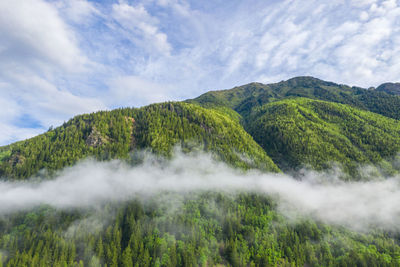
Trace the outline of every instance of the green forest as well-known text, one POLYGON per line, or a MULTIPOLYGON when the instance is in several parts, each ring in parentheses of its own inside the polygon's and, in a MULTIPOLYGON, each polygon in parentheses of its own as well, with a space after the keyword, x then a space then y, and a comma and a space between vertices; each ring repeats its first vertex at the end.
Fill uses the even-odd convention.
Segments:
POLYGON ((101 213, 95 215, 97 221, 106 223, 93 226, 92 211, 60 212, 45 206, 29 213, 17 214, 1 219, 2 235, 0 243, 2 250, 7 251, 5 266, 242 266, 374 266, 398 266, 400 262, 400 247, 396 239, 385 233, 360 234, 338 227, 333 227, 305 219, 294 224, 290 224, 274 210, 274 202, 266 197, 253 194, 243 194, 235 197, 217 193, 207 193, 190 197, 183 197, 181 206, 177 212, 172 213, 168 212, 168 202, 155 199, 149 203, 143 203, 137 200, 117 205, 110 204, 104 207, 101 213))
MULTIPOLYGON (((2 182, 48 181, 54 178, 60 170, 87 158, 103 161, 118 159, 130 165, 141 164, 143 151, 169 160, 177 153, 207 152, 214 158, 244 172, 256 170, 266 173, 294 173, 303 168, 322 171, 338 166, 344 172, 340 178, 346 181, 358 181, 366 179, 360 170, 363 166, 375 166, 378 175, 384 177, 398 174, 400 167, 398 155, 400 148, 400 97, 387 89, 366 89, 327 82, 311 77, 299 77, 278 83, 266 85, 255 83, 220 91, 212 91, 190 100, 154 104, 139 108, 124 108, 79 115, 59 126, 35 137, 0 147, 0 176, 2 182)), ((279 212, 275 198, 254 192, 232 194, 217 192, 201 192, 189 195, 165 192, 146 200, 135 198, 126 201, 106 203, 96 208, 58 209, 50 205, 41 205, 33 209, 0 215, 0 266, 249 266, 400 266, 400 233, 377 229, 366 232, 358 232, 339 225, 331 225, 305 217, 292 222, 279 212), (179 207, 173 210, 171 201, 178 201, 179 207)))

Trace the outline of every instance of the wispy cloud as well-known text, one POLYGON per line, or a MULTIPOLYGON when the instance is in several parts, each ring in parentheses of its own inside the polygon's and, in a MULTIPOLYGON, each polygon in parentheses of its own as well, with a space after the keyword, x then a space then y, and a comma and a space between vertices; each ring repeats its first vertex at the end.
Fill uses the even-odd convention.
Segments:
POLYGON ((2 1, 0 4, 0 32, 1 36, 0 63, 3 71, 7 66, 9 70, 18 71, 27 69, 45 72, 49 72, 52 68, 57 68, 61 71, 76 71, 82 69, 87 59, 84 54, 80 51, 79 46, 72 31, 64 21, 59 17, 57 9, 51 5, 40 0, 33 0, 29 1, 19 0, 14 1, 2 1))
POLYGON ((121 76, 114 79, 110 80, 109 86, 113 90, 110 92, 106 92, 106 94, 109 94, 110 101, 106 102, 109 106, 122 106, 127 105, 136 107, 145 105, 149 103, 161 102, 167 99, 174 100, 173 93, 169 87, 168 89, 168 85, 158 84, 154 82, 143 79, 137 76, 121 76))
POLYGON ((39 0, 26 1, 22 0, 16 1, 1 1, 0 6, 0 70, 0 95, 2 103, 7 101, 7 105, 3 105, 5 116, 1 116, 0 122, 3 126, 0 136, 0 143, 4 144, 14 140, 18 140, 29 137, 48 128, 51 124, 57 125, 78 112, 87 112, 105 107, 100 101, 89 97, 82 97, 75 94, 72 88, 62 88, 60 81, 64 80, 89 71, 90 61, 80 47, 77 35, 74 31, 60 16, 56 7, 46 2, 39 0), (16 123, 23 114, 28 114, 40 123, 39 130, 37 125, 32 129, 20 127, 16 123))
POLYGON ((123 30, 123 35, 129 40, 133 42, 136 46, 140 47, 150 53, 160 53, 165 56, 169 55, 171 50, 171 46, 168 41, 166 34, 160 31, 158 26, 159 22, 158 19, 150 15, 143 5, 134 6, 123 2, 118 4, 113 4, 111 16, 118 24, 119 28, 113 28, 116 29, 123 30))
POLYGON ((57 9, 61 10, 63 14, 65 14, 66 18, 70 21, 77 24, 89 24, 95 16, 101 16, 101 12, 96 8, 95 4, 86 0, 72 0, 64 1, 60 0, 55 3, 57 9))
MULTIPOLYGON (((323 79, 365 87, 376 86, 383 82, 397 80, 400 69, 400 6, 396 0, 338 1, 248 1, 212 2, 177 0, 115 1, 96 2, 87 0, 58 0, 54 1, 36 0, 19 0, 15 1, 1 1, 0 7, 0 95, 4 100, 17 105, 13 110, 20 110, 25 106, 35 111, 31 116, 45 127, 67 119, 77 113, 119 106, 143 105, 155 100, 181 99, 194 97, 210 89, 223 89, 254 81, 273 82, 299 75, 311 75, 323 79), (56 97, 43 97, 43 83, 50 84, 56 97), (44 108, 52 105, 56 108, 65 106, 64 112, 53 112, 44 108), (63 104, 64 95, 66 100, 72 104, 63 104)), ((17 134, 17 139, 0 138, 4 144, 26 136, 17 134)), ((0 122, 15 128, 11 120, 0 122)))
POLYGON ((309 217, 326 223, 344 226, 356 230, 363 231, 372 229, 399 230, 400 208, 399 204, 400 198, 398 192, 400 188, 400 177, 393 177, 383 180, 375 180, 364 182, 344 182, 339 180, 340 173, 336 172, 324 173, 304 172, 301 180, 283 174, 263 173, 256 171, 243 172, 213 160, 210 155, 183 155, 178 153, 171 161, 160 161, 148 155, 142 165, 131 167, 119 161, 103 162, 86 161, 63 171, 54 179, 41 182, 0 182, 0 215, 28 209, 44 204, 61 209, 96 207, 110 201, 124 201, 132 199, 138 199, 145 200, 165 192, 188 195, 209 191, 224 192, 232 194, 247 192, 251 192, 270 196, 276 199, 279 211, 289 219, 295 221, 300 218, 309 217))

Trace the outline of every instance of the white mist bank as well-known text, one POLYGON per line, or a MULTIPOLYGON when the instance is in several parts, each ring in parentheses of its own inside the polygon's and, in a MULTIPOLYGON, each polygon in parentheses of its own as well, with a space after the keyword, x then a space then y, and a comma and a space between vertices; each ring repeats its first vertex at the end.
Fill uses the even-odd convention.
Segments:
POLYGON ((288 217, 307 216, 328 223, 342 225, 358 230, 362 230, 376 227, 388 230, 400 230, 400 177, 394 177, 384 180, 364 182, 343 182, 338 179, 339 174, 332 174, 311 172, 305 173, 303 180, 297 180, 290 176, 282 174, 267 174, 256 171, 243 172, 229 167, 222 163, 216 162, 208 155, 185 156, 179 153, 174 159, 162 164, 151 159, 146 160, 143 164, 133 167, 118 161, 105 162, 87 161, 61 171, 55 179, 38 183, 28 182, 0 182, 0 215, 28 209, 44 204, 59 208, 74 208, 89 207, 110 201, 121 201, 139 197, 147 198, 164 191, 169 191, 179 193, 191 193, 211 190, 227 192, 256 192, 276 197, 279 211, 288 217))

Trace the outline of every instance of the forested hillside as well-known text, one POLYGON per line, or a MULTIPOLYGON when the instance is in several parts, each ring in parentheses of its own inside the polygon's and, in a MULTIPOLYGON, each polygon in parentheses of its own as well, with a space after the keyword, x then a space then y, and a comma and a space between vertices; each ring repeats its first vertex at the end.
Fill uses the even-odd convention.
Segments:
POLYGON ((197 103, 205 107, 229 107, 241 115, 241 122, 243 126, 274 160, 277 165, 287 171, 308 165, 316 169, 330 168, 333 164, 337 163, 351 174, 350 179, 357 177, 357 168, 364 164, 378 164, 383 171, 389 173, 396 172, 393 160, 399 150, 399 140, 398 129, 400 114, 400 97, 389 93, 382 89, 389 84, 384 84, 376 89, 366 89, 337 84, 320 80, 312 77, 298 77, 288 80, 273 84, 252 83, 227 90, 208 92, 188 102, 197 103), (327 102, 315 101, 310 100, 322 100, 327 102))
POLYGON ((214 152, 216 157, 237 167, 246 168, 253 167, 275 172, 279 170, 266 153, 239 124, 238 117, 234 117, 233 113, 226 113, 221 109, 205 109, 196 105, 183 103, 164 103, 151 105, 140 109, 119 109, 108 112, 100 112, 78 116, 56 128, 36 137, 4 147, 0 153, 0 175, 11 178, 24 179, 36 174, 43 169, 50 171, 56 170, 74 163, 80 159, 91 156, 101 160, 117 158, 124 159, 134 156, 135 152, 147 149, 167 157, 176 144, 185 151, 200 148, 206 151, 214 152))
POLYGON ((400 83, 384 83, 376 88, 377 91, 382 91, 391 94, 396 95, 400 95, 400 83))
POLYGON ((273 202, 268 197, 251 194, 245 194, 234 197, 217 193, 207 193, 183 200, 183 207, 173 213, 167 211, 170 204, 161 198, 147 204, 140 201, 133 201, 122 204, 105 206, 100 214, 89 211, 61 212, 45 207, 28 213, 24 213, 1 219, 0 246, 6 258, 7 266, 143 266, 330 266, 400 266, 400 249, 397 238, 390 238, 387 233, 361 234, 304 219, 293 225, 275 211, 273 202))
POLYGON ((303 98, 295 98, 274 102, 254 109, 249 118, 248 131, 254 138, 269 154, 278 165, 284 169, 300 167, 305 164, 311 165, 313 169, 322 169, 331 167, 331 163, 339 163, 350 172, 353 178, 357 176, 357 168, 359 164, 368 165, 380 165, 388 174, 395 171, 389 162, 400 150, 400 125, 398 121, 384 116, 350 107, 346 105, 323 101, 303 98))
MULTIPOLYGON (((341 178, 356 181, 362 178, 359 167, 372 166, 387 176, 396 174, 400 168, 396 158, 400 149, 400 97, 395 94, 396 88, 389 86, 367 89, 336 84, 309 77, 299 77, 269 85, 253 83, 228 90, 209 92, 192 100, 154 104, 140 108, 124 108, 79 115, 59 126, 31 139, 0 147, 0 187, 10 189, 34 181, 33 188, 42 181, 57 177, 59 171, 86 158, 104 161, 119 159, 129 165, 141 164, 143 152, 151 153, 168 161, 176 153, 203 151, 211 154, 214 159, 244 171, 255 169, 263 173, 293 173, 304 166, 321 172, 337 165, 342 167, 345 174, 341 178)), ((94 207, 62 209, 52 205, 42 205, 30 210, 22 210, 0 214, 0 266, 238 266, 400 266, 400 241, 398 232, 380 227, 357 232, 340 225, 330 225, 323 221, 307 217, 291 218, 283 215, 278 207, 279 197, 245 191, 239 192, 158 193, 144 199, 135 196, 120 202, 102 203, 94 207)))
POLYGON ((358 87, 350 87, 346 85, 341 85, 311 77, 296 77, 285 81, 273 84, 252 83, 227 90, 215 91, 210 91, 194 99, 188 101, 199 103, 205 106, 227 106, 235 110, 243 116, 248 115, 253 108, 272 102, 283 99, 295 97, 302 97, 330 101, 349 105, 374 112, 391 118, 400 119, 400 96, 389 94, 383 90, 365 89, 358 87))

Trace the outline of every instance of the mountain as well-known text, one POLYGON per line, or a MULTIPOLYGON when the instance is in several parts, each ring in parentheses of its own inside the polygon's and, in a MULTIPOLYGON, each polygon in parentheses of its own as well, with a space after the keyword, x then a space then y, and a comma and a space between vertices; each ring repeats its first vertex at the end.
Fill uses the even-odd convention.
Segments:
POLYGON ((37 174, 41 170, 47 170, 40 175, 46 174, 72 164, 86 157, 94 157, 100 160, 119 158, 127 159, 139 151, 146 149, 161 155, 170 155, 171 149, 177 145, 187 150, 200 148, 212 152, 219 159, 241 168, 257 168, 268 171, 289 171, 307 165, 317 169, 329 168, 332 162, 339 163, 354 177, 360 164, 381 164, 387 172, 395 172, 394 167, 389 163, 398 152, 398 123, 397 119, 400 115, 400 97, 378 91, 340 85, 310 77, 298 77, 280 83, 265 85, 258 83, 253 83, 228 90, 208 92, 192 100, 181 102, 154 104, 139 109, 128 108, 82 115, 74 118, 61 126, 36 137, 0 148, 0 175, 14 179, 24 179, 37 174), (285 123, 293 120, 293 124, 285 123))
MULTIPOLYGON (((56 177, 58 171, 88 157, 103 161, 118 159, 132 165, 141 164, 143 152, 149 152, 163 158, 171 158, 176 153, 188 153, 192 151, 205 151, 215 158, 241 170, 255 169, 275 173, 296 173, 302 166, 321 171, 339 165, 344 171, 343 179, 356 180, 363 179, 361 168, 370 165, 389 175, 397 173, 399 168, 396 158, 400 148, 400 96, 396 95, 396 86, 384 84, 376 89, 366 89, 333 83, 310 77, 297 77, 292 79, 272 84, 253 83, 226 90, 208 92, 196 98, 180 102, 159 103, 140 108, 126 108, 80 115, 59 126, 33 138, 0 147, 0 189, 14 190, 20 185, 36 188, 38 182, 56 177)), ((328 224, 323 221, 306 217, 293 218, 282 215, 279 200, 271 196, 255 193, 234 194, 204 191, 194 194, 179 196, 169 193, 111 203, 102 203, 93 208, 59 209, 52 205, 45 205, 0 215, 0 266, 250 266, 400 266, 400 241, 398 231, 390 231, 377 227, 357 232, 340 225, 328 224)), ((373 207, 384 209, 382 201, 373 207)))
POLYGON ((100 160, 118 158, 127 159, 138 151, 148 149, 155 153, 163 155, 169 155, 174 146, 178 145, 184 150, 189 150, 200 147, 206 151, 214 152, 216 157, 237 167, 246 168, 258 168, 268 171, 279 172, 278 168, 266 153, 241 126, 238 120, 239 116, 233 111, 227 112, 222 109, 206 109, 196 105, 184 103, 164 103, 155 104, 138 109, 120 109, 108 112, 100 112, 78 116, 56 128, 36 137, 7 146, 2 148, 0 156, 0 175, 15 179, 24 179, 36 174, 42 169, 53 171, 72 164, 86 157, 94 157, 100 160))
POLYGON ((382 91, 336 84, 311 77, 298 77, 273 84, 252 83, 226 90, 208 92, 187 102, 197 103, 205 107, 225 107, 233 109, 241 115, 241 122, 243 126, 264 149, 267 153, 282 170, 286 171, 300 168, 307 164, 315 169, 322 169, 331 167, 333 163, 340 163, 351 175, 350 179, 358 177, 357 170, 362 164, 377 164, 388 173, 395 173, 396 164, 393 160, 399 150, 399 139, 400 97, 382 91))
POLYGON ((250 115, 247 129, 253 137, 268 153, 277 164, 283 169, 301 167, 305 164, 309 165, 314 169, 319 170, 332 167, 328 164, 334 162, 342 164, 351 174, 353 178, 356 177, 358 164, 369 165, 374 165, 378 164, 389 173, 394 171, 387 160, 396 155, 400 149, 400 126, 399 121, 374 113, 358 109, 347 105, 324 101, 304 98, 291 98, 270 103, 254 109, 250 115))
POLYGON ((311 77, 296 77, 286 81, 270 84, 252 83, 227 90, 215 91, 208 92, 194 99, 188 101, 198 103, 204 106, 226 106, 233 109, 243 116, 248 115, 253 108, 264 105, 264 104, 287 98, 302 97, 350 105, 358 108, 374 112, 391 118, 400 119, 400 96, 395 96, 384 91, 376 90, 369 90, 358 87, 350 87, 346 85, 341 85, 311 77))
POLYGON ((384 83, 376 88, 377 91, 382 91, 391 94, 396 95, 400 95, 400 83, 384 83))

